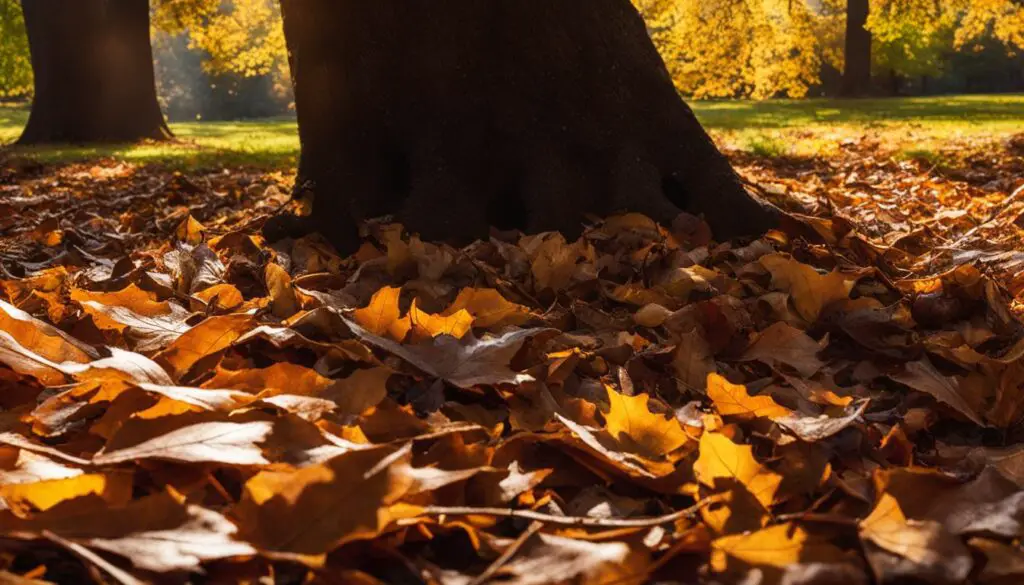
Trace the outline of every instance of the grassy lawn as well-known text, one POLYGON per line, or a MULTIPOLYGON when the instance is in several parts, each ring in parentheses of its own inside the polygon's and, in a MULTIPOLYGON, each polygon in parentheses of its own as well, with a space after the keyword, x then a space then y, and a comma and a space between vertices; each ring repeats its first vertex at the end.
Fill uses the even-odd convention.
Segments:
MULTIPOLYGON (((988 148, 1024 130, 1024 95, 992 95, 850 100, 827 99, 752 101, 741 100, 692 103, 697 115, 714 136, 726 147, 764 156, 832 156, 846 140, 877 141, 879 151, 898 156, 941 159, 988 148)), ((275 118, 254 121, 173 123, 171 127, 178 139, 175 143, 91 147, 19 148, 15 152, 45 161, 114 157, 136 162, 156 162, 185 167, 249 164, 267 168, 294 166, 299 146, 293 118, 275 118)), ((0 145, 15 141, 27 118, 27 108, 0 105, 0 145)))

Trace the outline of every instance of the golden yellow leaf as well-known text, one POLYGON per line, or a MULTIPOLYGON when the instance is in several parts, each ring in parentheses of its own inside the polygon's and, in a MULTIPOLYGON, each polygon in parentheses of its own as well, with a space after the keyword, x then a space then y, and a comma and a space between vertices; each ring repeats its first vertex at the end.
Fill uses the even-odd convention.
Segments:
POLYGON ((83 496, 96 495, 109 505, 115 506, 124 504, 131 500, 133 479, 132 472, 112 472, 110 473, 94 473, 79 475, 74 477, 29 483, 11 484, 0 486, 0 496, 17 515, 24 517, 35 511, 45 511, 62 502, 83 496))
POLYGON ((824 563, 841 561, 844 557, 842 551, 830 543, 815 539, 800 526, 788 523, 771 526, 755 532, 721 537, 711 542, 711 568, 717 572, 725 572, 728 568, 730 559, 737 560, 748 566, 759 567, 773 567, 781 569, 800 562, 815 562, 824 563))
POLYGON ((191 295, 195 298, 207 305, 213 304, 214 308, 223 311, 230 311, 236 309, 244 303, 244 299, 241 293, 235 286, 228 284, 218 284, 191 295))
POLYGON ((271 298, 271 310, 273 315, 284 320, 299 311, 299 304, 290 275, 278 264, 271 262, 266 265, 264 273, 265 282, 271 298))
MULTIPOLYGON (((882 493, 874 509, 869 516, 860 522, 859 531, 861 538, 888 552, 903 558, 917 565, 926 573, 940 567, 940 572, 951 576, 951 582, 960 582, 967 576, 972 564, 970 553, 960 538, 949 533, 937 521, 907 520, 895 497, 887 493, 882 493)), ((869 560, 873 555, 869 549, 869 560)))
POLYGON ((156 362, 166 367, 176 381, 184 374, 199 360, 209 355, 224 350, 251 328, 252 316, 241 314, 209 318, 187 332, 154 358, 156 362))
POLYGON ((319 374, 315 370, 287 362, 280 362, 265 368, 255 368, 239 370, 218 369, 213 377, 202 385, 205 388, 244 390, 253 394, 265 392, 294 394, 309 396, 318 396, 321 392, 336 382, 319 374))
MULTIPOLYGON (((88 291, 76 288, 71 289, 70 298, 80 304, 90 301, 103 305, 125 307, 142 316, 153 317, 165 315, 171 312, 169 305, 166 301, 156 301, 156 294, 141 289, 133 283, 123 289, 110 293, 88 291)), ((102 319, 106 317, 102 314, 98 316, 94 315, 94 319, 102 319)))
POLYGON ((401 288, 385 287, 375 293, 367 307, 357 310, 353 314, 353 319, 363 328, 376 335, 389 338, 395 341, 402 342, 406 337, 412 327, 411 318, 407 315, 402 317, 399 305, 399 300, 401 293, 401 288))
POLYGON ((480 288, 466 288, 461 290, 456 299, 442 314, 447 316, 465 310, 473 317, 473 327, 487 328, 511 325, 521 325, 531 319, 533 315, 527 307, 508 301, 496 289, 480 288))
POLYGON ((700 439, 699 457, 693 468, 700 483, 712 489, 721 489, 720 479, 726 482, 734 481, 744 486, 766 510, 771 506, 782 480, 781 476, 761 465, 753 456, 753 449, 748 445, 738 445, 721 433, 705 432, 700 439))
POLYGON ((441 335, 445 335, 460 339, 470 331, 473 325, 473 317, 467 310, 461 309, 453 313, 437 314, 428 313, 419 309, 416 299, 411 305, 408 317, 412 326, 413 341, 422 341, 441 335))
POLYGON ((848 298, 853 285, 842 273, 836 271, 824 276, 811 266, 799 262, 788 255, 775 254, 761 257, 760 262, 772 275, 773 286, 790 294, 798 314, 807 321, 812 322, 817 320, 823 310, 833 303, 848 298))
POLYGON ((685 444, 689 439, 676 418, 653 413, 648 408, 650 398, 646 393, 631 397, 620 393, 609 387, 608 392, 610 408, 606 416, 606 429, 612 436, 625 445, 633 447, 637 453, 646 457, 661 458, 685 444))
POLYGON ((790 410, 777 404, 771 397, 766 395, 750 396, 745 386, 733 384, 720 375, 712 373, 707 377, 707 393, 719 414, 723 416, 734 416, 742 418, 764 418, 773 419, 787 416, 791 414, 790 410))
POLYGON ((185 242, 189 244, 196 245, 202 243, 205 238, 206 228, 190 214, 186 219, 181 222, 175 230, 175 238, 179 241, 185 242))

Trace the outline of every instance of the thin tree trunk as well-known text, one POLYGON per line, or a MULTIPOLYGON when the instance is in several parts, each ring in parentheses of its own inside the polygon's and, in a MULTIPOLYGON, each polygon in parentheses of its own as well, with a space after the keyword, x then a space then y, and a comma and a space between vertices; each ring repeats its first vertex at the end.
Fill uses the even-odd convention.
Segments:
POLYGON ((628 0, 588 0, 583 10, 577 0, 448 0, 441 6, 429 0, 281 0, 290 51, 302 148, 299 183, 315 191, 313 225, 344 249, 354 246, 357 222, 389 213, 424 237, 463 241, 486 236, 488 226, 578 233, 585 212, 605 215, 621 210, 638 211, 668 223, 682 210, 705 215, 719 237, 760 233, 775 224, 777 213, 751 196, 678 94, 638 14, 628 0))
POLYGON ((149 26, 148 0, 22 0, 35 83, 35 96, 28 124, 19 140, 20 144, 118 142, 145 139, 162 140, 172 136, 165 123, 157 101, 149 26))
POLYGON ((849 97, 865 95, 871 92, 872 35, 866 28, 870 8, 869 0, 848 0, 847 7, 845 50, 845 66, 843 75, 842 94, 849 97))

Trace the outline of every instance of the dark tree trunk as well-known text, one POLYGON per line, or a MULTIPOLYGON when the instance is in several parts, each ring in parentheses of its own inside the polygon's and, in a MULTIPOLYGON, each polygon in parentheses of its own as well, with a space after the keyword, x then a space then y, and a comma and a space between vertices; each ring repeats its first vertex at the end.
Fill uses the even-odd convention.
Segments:
POLYGON ((389 214, 426 238, 463 241, 486 236, 489 226, 578 233, 585 212, 603 215, 622 210, 639 211, 668 224, 683 210, 705 215, 720 238, 761 233, 776 223, 777 211, 753 198, 678 95, 638 13, 627 0, 588 0, 583 8, 578 0, 447 0, 442 7, 430 0, 281 0, 294 80, 302 150, 299 182, 315 192, 313 226, 344 248, 352 248, 358 221, 389 214))
POLYGON ((170 138, 170 134, 157 101, 149 23, 148 0, 22 0, 35 80, 35 95, 29 121, 19 141, 23 144, 56 143, 88 143, 170 138))
POLYGON ((844 96, 852 97, 869 94, 871 90, 872 36, 870 32, 866 27, 870 9, 869 0, 848 0, 847 7, 845 50, 845 65, 843 77, 842 92, 844 96))

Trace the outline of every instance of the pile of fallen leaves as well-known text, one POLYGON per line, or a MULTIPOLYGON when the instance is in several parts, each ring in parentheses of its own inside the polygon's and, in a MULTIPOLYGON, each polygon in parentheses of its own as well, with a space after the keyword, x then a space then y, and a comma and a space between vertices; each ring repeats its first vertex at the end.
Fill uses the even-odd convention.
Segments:
POLYGON ((818 230, 836 243, 851 232, 870 241, 874 257, 871 262, 898 278, 920 277, 940 274, 962 264, 972 264, 998 280, 1017 300, 1012 309, 1019 314, 1024 313, 1024 154, 1024 133, 1010 141, 1005 149, 978 151, 947 168, 920 160, 896 160, 886 154, 880 139, 868 136, 846 144, 838 156, 822 159, 757 158, 733 153, 743 173, 793 210, 824 219, 818 230))
POLYGON ((670 233, 640 215, 598 221, 575 243, 557 234, 503 234, 461 249, 421 241, 392 225, 368 225, 366 245, 351 258, 340 258, 314 237, 268 246, 251 223, 285 199, 273 180, 235 175, 137 177, 128 191, 87 188, 127 169, 103 168, 6 194, 0 312, 0 568, 5 582, 486 583, 709 583, 864 584, 873 582, 1018 583, 1024 580, 1024 339, 1003 287, 968 263, 919 279, 891 267, 878 243, 837 220, 798 217, 792 229, 746 243, 713 243, 699 221, 684 233, 670 233))

